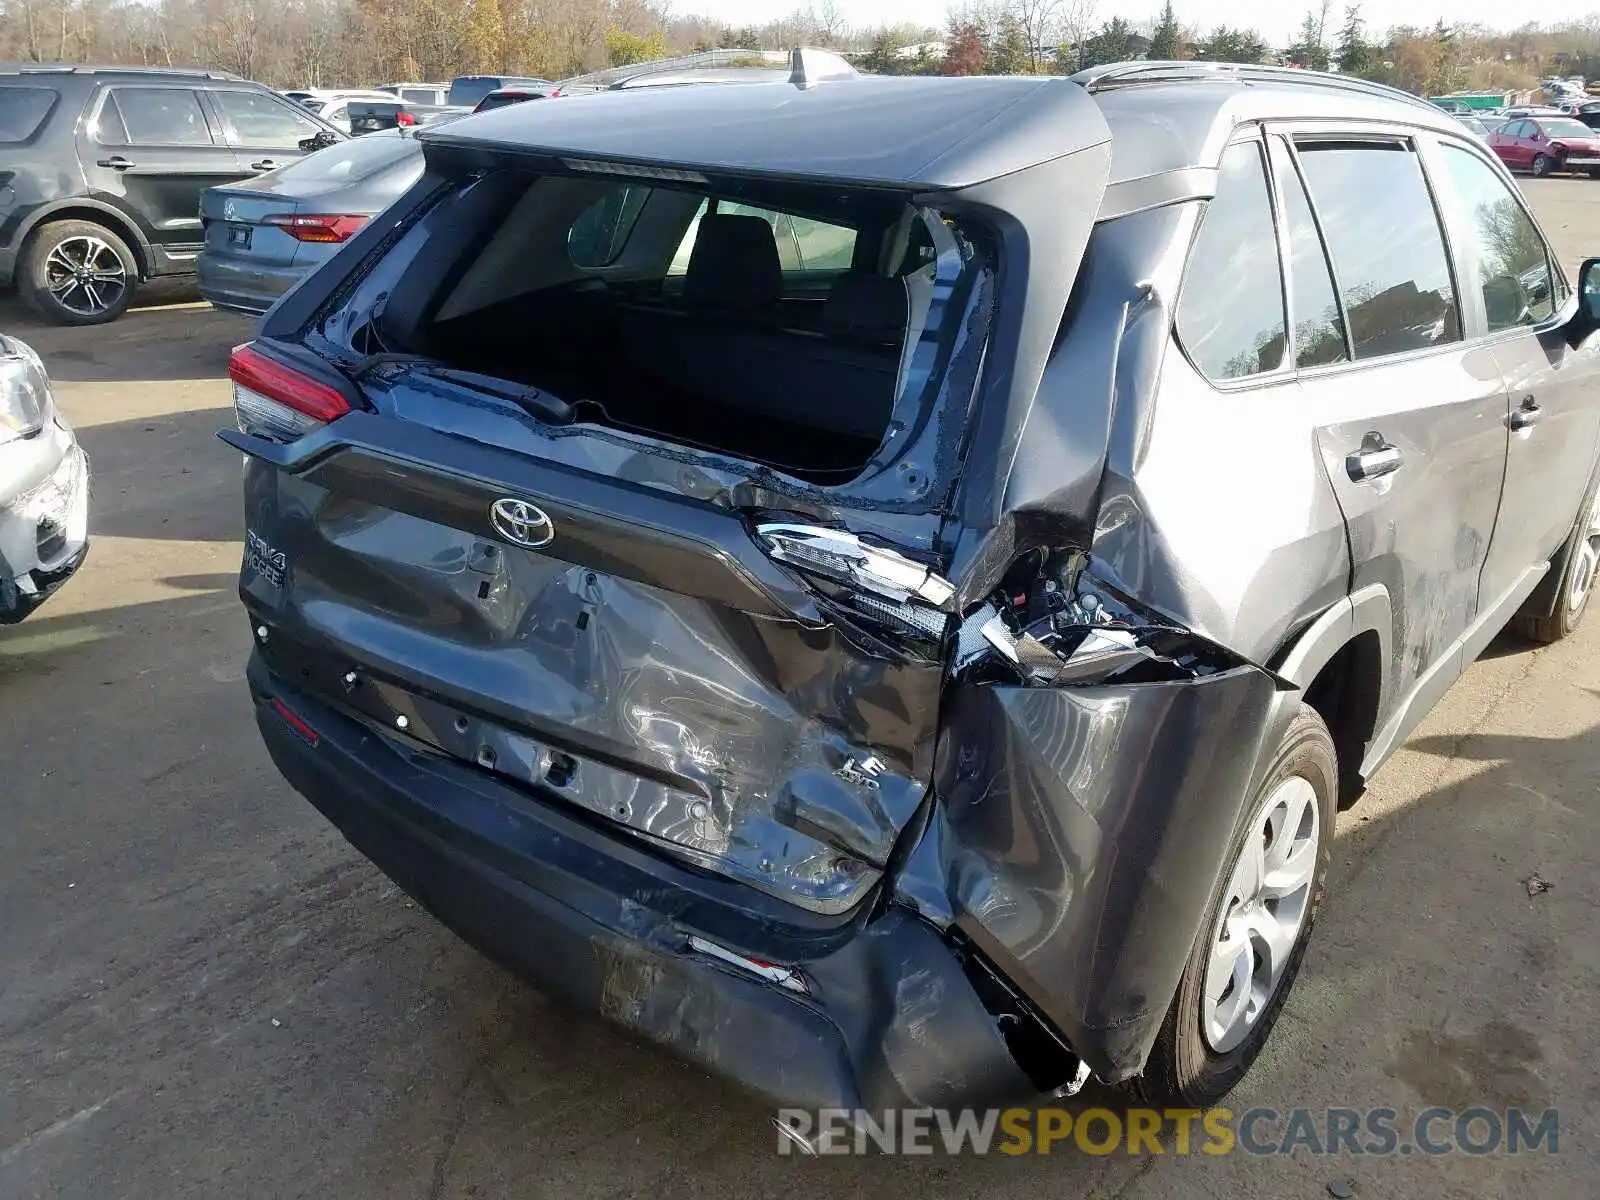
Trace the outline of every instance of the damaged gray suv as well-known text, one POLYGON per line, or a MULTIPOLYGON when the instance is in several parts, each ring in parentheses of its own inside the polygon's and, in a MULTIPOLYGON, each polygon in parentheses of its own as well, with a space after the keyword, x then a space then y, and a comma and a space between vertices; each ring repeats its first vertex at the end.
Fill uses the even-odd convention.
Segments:
POLYGON ((1337 812, 1504 624, 1553 641, 1583 616, 1600 546, 1600 274, 1591 260, 1572 290, 1503 167, 1447 113, 1375 85, 1295 71, 1142 62, 1071 79, 868 78, 801 51, 791 77, 503 108, 427 132, 421 181, 280 302, 232 361, 248 535, 240 588, 257 641, 248 680, 275 765, 355 846, 452 929, 543 988, 783 1103, 812 1107, 962 1106, 1124 1080, 1159 1102, 1203 1105, 1225 1094, 1260 1053, 1300 966, 1324 886, 1337 812))

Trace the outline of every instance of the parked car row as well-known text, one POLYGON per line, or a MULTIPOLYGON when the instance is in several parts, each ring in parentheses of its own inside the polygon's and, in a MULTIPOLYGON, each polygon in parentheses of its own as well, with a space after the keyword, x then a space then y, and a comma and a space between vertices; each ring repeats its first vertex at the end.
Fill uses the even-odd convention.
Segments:
POLYGON ((25 66, 0 69, 0 145, 5 153, 0 190, 0 286, 14 285, 25 302, 45 317, 66 324, 91 324, 112 320, 128 307, 140 280, 194 273, 201 246, 200 194, 206 187, 266 174, 319 149, 344 141, 347 135, 303 107, 258 84, 210 72, 69 66, 25 66))

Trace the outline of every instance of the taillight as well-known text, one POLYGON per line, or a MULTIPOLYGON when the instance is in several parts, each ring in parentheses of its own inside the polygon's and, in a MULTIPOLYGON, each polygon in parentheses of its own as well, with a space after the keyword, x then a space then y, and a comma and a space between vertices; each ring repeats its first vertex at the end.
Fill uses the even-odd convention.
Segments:
POLYGON ((235 348, 230 356, 229 375, 233 384, 234 404, 238 428, 243 432, 282 443, 291 442, 350 411, 349 403, 339 391, 267 356, 248 343, 235 348))
POLYGON ((354 235, 369 221, 369 216, 362 214, 308 214, 289 213, 268 215, 262 218, 262 223, 280 228, 298 241, 314 243, 341 243, 354 235))
POLYGON ((396 113, 396 121, 397 127, 408 127, 418 125, 418 119, 412 114, 403 110, 396 113))

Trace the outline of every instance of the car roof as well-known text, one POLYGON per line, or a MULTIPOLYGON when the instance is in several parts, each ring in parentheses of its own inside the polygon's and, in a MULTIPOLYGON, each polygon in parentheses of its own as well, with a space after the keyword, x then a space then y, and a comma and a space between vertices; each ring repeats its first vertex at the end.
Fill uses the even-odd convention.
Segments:
POLYGON ((757 68, 716 87, 650 87, 594 94, 580 106, 521 106, 494 110, 422 137, 428 142, 508 148, 563 157, 624 161, 719 173, 753 173, 941 189, 965 187, 1084 149, 1112 137, 1111 185, 1194 167, 1214 168, 1236 127, 1268 119, 1325 119, 1386 122, 1464 136, 1456 117, 1411 94, 1350 77, 1291 69, 1187 63, 1141 62, 1109 65, 1070 77, 888 77, 853 75, 799 85, 757 68))
POLYGON ((511 106, 485 112, 421 136, 426 144, 512 149, 567 158, 613 160, 714 173, 757 174, 933 189, 963 188, 1104 142, 1106 130, 1085 90, 1065 79, 1025 77, 899 77, 853 76, 798 86, 788 80, 608 91, 584 97, 581 104, 511 106))

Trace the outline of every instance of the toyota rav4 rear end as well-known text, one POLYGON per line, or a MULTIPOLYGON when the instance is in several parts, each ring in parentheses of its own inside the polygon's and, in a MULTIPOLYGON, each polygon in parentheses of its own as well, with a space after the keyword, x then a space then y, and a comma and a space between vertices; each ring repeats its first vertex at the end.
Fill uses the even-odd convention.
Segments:
POLYGON ((1067 80, 823 78, 802 53, 791 82, 658 90, 489 112, 422 136, 428 170, 415 188, 281 303, 232 361, 248 529, 241 588, 257 642, 249 677, 264 740, 282 773, 392 878, 464 937, 537 983, 784 1103, 852 1107, 971 1104, 1138 1070, 1214 879, 1204 807, 1213 793, 1236 805, 1247 767, 1208 750, 1233 735, 1246 745, 1274 691, 1269 675, 1167 625, 1094 577, 1083 546, 1111 412, 1107 379, 1083 380, 1082 441, 1032 448, 1060 460, 1055 511, 1006 512, 1006 479, 1105 193, 1110 135, 1092 98, 1067 80), (1035 842, 1031 792, 1055 785, 1069 798, 1054 845, 1035 842), (1156 821, 1128 817, 1154 794, 1156 821))

